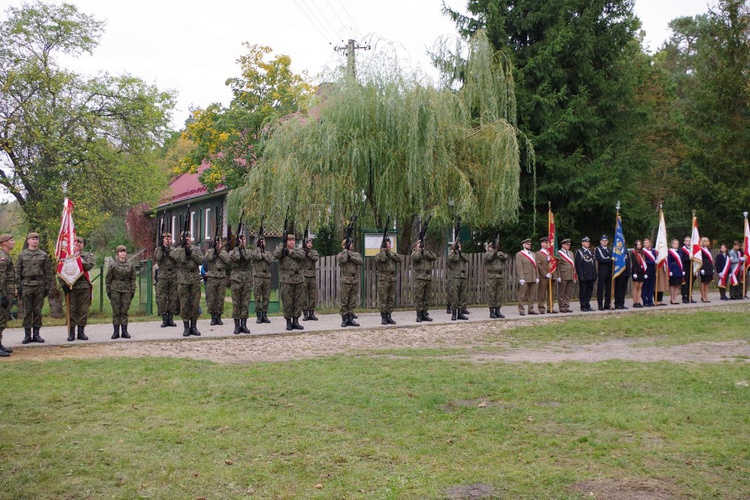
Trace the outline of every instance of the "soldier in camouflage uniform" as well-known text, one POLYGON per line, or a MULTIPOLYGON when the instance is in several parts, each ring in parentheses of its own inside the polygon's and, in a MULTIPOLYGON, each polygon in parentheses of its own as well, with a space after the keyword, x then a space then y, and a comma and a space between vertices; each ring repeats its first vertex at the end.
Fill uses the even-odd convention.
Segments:
POLYGON ((172 237, 171 233, 163 232, 162 244, 156 247, 154 254, 158 267, 158 277, 156 293, 157 307, 159 313, 163 321, 160 327, 177 326, 172 317, 179 312, 178 291, 176 265, 175 261, 171 256, 171 252, 174 248, 172 245, 172 237))
POLYGON ((87 324, 88 313, 92 298, 92 286, 88 272, 93 268, 95 261, 93 254, 89 252, 84 252, 84 247, 85 243, 83 238, 79 236, 75 238, 75 251, 81 260, 81 265, 83 272, 73 284, 71 288, 64 280, 58 278, 61 283, 62 288, 69 303, 70 318, 69 333, 67 341, 74 341, 76 338, 76 326, 78 340, 89 340, 84 331, 87 324))
POLYGON ((490 314, 490 318, 495 319, 501 319, 506 317, 500 312, 501 304, 501 298, 504 282, 504 271, 507 259, 507 255, 500 251, 495 246, 495 242, 490 242, 487 246, 486 252, 483 258, 486 275, 486 284, 490 314))
POLYGON ((174 249, 171 253, 177 265, 177 276, 180 305, 180 313, 183 323, 183 336, 193 335, 198 336, 202 335, 197 328, 197 321, 199 317, 202 278, 200 270, 204 257, 199 247, 193 244, 190 232, 185 230, 181 235, 181 245, 174 249))
POLYGON ((230 261, 229 253, 224 248, 224 242, 221 238, 217 238, 214 247, 207 251, 205 255, 206 286, 206 299, 207 307, 211 316, 211 320, 210 325, 223 325, 221 318, 224 308, 226 285, 226 268, 230 261))
POLYGON ((10 311, 12 300, 16 293, 15 274, 14 265, 10 253, 15 246, 15 242, 12 235, 7 233, 0 235, 0 357, 8 357, 13 352, 12 348, 2 346, 2 334, 10 317, 10 311))
POLYGON ((128 311, 135 293, 136 285, 136 271, 133 263, 127 259, 127 251, 125 245, 119 245, 116 249, 116 258, 111 261, 107 269, 106 282, 106 291, 112 305, 114 334, 110 337, 113 339, 123 338, 127 339, 132 338, 127 330, 128 320, 128 311), (123 330, 120 335, 120 328, 123 330))
POLYGON ((50 260, 48 254, 39 248, 39 233, 32 232, 27 235, 27 242, 28 248, 22 250, 15 265, 15 272, 18 297, 23 300, 24 316, 23 320, 24 334, 23 345, 31 342, 44 343, 44 339, 40 337, 40 329, 42 325, 42 309, 44 301, 53 283, 53 274, 50 260))
POLYGON ((232 263, 231 280, 231 286, 233 317, 235 326, 233 332, 234 334, 245 333, 250 333, 247 324, 249 305, 251 299, 253 280, 252 257, 253 251, 246 248, 246 237, 240 234, 237 238, 237 246, 231 251, 230 258, 232 263))
POLYGON ((452 320, 468 320, 468 318, 464 313, 466 306, 468 267, 469 259, 461 251, 461 244, 457 241, 451 248, 446 262, 449 288, 449 301, 451 309, 452 320))
POLYGON ((302 309, 303 289, 304 285, 303 262, 305 258, 304 250, 295 248, 295 238, 294 234, 288 234, 285 241, 279 244, 274 252, 274 256, 279 262, 281 298, 283 305, 283 314, 286 321, 286 330, 298 329, 303 330, 303 326, 299 324, 299 319, 302 309))
POLYGON ((414 299, 417 316, 416 322, 429 321, 433 321, 428 313, 430 298, 431 300, 432 270, 433 263, 438 257, 431 251, 424 249, 421 240, 418 240, 411 255, 412 263, 412 269, 414 273, 413 290, 414 288, 414 299))
POLYGON ((303 321, 310 320, 318 321, 314 313, 317 301, 317 291, 316 268, 316 264, 319 259, 319 255, 317 251, 312 249, 313 244, 312 239, 307 239, 303 244, 302 248, 305 252, 306 257, 303 263, 303 271, 305 280, 304 284, 303 299, 303 321))
POLYGON ((343 250, 337 255, 337 259, 340 269, 340 301, 341 299, 340 313, 342 320, 341 326, 361 326, 354 319, 354 309, 358 306, 359 298, 360 268, 363 263, 362 255, 354 250, 354 243, 345 239, 342 243, 343 250))
POLYGON ((398 255, 396 252, 391 251, 391 239, 387 236, 384 241, 385 245, 375 257, 376 275, 377 283, 378 306, 381 316, 381 324, 396 324, 391 316, 396 296, 396 265, 403 262, 403 256, 398 255))
POLYGON ((266 250, 265 242, 265 238, 261 237, 256 243, 257 247, 251 255, 253 270, 253 279, 255 303, 256 323, 271 323, 267 316, 271 289, 271 264, 274 259, 273 254, 266 250))

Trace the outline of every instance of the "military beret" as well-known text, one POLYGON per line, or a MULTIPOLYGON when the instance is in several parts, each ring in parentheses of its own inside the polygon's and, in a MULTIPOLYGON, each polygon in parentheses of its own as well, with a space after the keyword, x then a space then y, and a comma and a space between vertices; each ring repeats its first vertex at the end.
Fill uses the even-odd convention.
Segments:
POLYGON ((127 249, 124 245, 120 245, 116 247, 116 252, 125 251, 127 251, 127 249))
POLYGON ((600 240, 609 240, 608 236, 605 234, 603 234, 600 238, 600 240))
POLYGON ((287 237, 287 239, 296 239, 295 235, 293 234, 288 234, 287 237))
POLYGON ((32 233, 28 233, 26 239, 39 238, 39 234, 35 232, 30 232, 32 233))
POLYGON ((584 242, 590 242, 590 238, 588 236, 584 236, 586 237, 583 237, 581 241, 584 242))
POLYGON ((527 243, 531 243, 531 238, 527 238, 523 240, 522 241, 521 243, 523 244, 529 242, 527 243))
POLYGON ((391 238, 390 237, 386 237, 385 240, 387 242, 391 242, 391 238))
POLYGON ((189 231, 182 231, 180 235, 181 238, 183 238, 191 236, 191 232, 189 231))
POLYGON ((0 235, 0 243, 3 243, 9 240, 13 239, 13 236, 10 234, 7 233, 0 235))
POLYGON ((569 244, 571 243, 571 239, 567 238, 560 241, 561 244, 569 244))
POLYGON ((163 238, 169 237, 170 238, 172 237, 171 233, 167 232, 164 232, 162 235, 163 238))
POLYGON ((540 243, 545 242, 549 242, 549 238, 547 237, 543 237, 539 239, 540 243))

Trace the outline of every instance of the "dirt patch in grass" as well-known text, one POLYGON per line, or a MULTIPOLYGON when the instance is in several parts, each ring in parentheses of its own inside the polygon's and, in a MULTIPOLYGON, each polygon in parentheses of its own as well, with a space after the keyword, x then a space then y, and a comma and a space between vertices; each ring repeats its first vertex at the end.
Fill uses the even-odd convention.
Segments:
POLYGON ((584 494, 587 498, 617 500, 667 500, 676 498, 680 496, 673 483, 667 480, 651 479, 643 480, 627 479, 601 479, 578 482, 571 486, 572 491, 584 494))

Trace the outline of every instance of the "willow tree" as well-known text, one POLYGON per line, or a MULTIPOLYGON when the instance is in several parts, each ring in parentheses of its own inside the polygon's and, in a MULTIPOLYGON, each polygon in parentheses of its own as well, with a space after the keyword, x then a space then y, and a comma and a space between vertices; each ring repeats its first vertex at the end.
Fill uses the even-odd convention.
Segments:
POLYGON ((516 108, 511 68, 506 58, 492 49, 485 35, 480 32, 467 44, 468 55, 460 59, 462 66, 451 68, 451 73, 463 76, 461 89, 450 88, 451 78, 440 88, 422 85, 416 76, 408 77, 392 65, 375 71, 358 71, 359 81, 346 77, 320 88, 309 114, 281 119, 271 130, 261 159, 247 177, 245 185, 234 193, 235 202, 240 200, 249 213, 284 212, 289 204, 297 220, 310 220, 314 223, 358 213, 363 224, 382 225, 388 215, 403 228, 409 228, 414 216, 431 215, 436 223, 448 223, 455 215, 480 226, 497 225, 517 218, 519 208, 520 142, 515 116, 516 108))

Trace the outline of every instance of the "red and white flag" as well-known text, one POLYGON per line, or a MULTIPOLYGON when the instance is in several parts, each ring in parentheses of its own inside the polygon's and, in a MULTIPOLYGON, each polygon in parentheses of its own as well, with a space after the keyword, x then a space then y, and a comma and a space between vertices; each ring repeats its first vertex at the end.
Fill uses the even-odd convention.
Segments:
POLYGON ((657 267, 667 266, 667 259, 669 250, 669 246, 667 238, 667 233, 663 210, 660 210, 659 219, 660 217, 655 247, 657 253, 657 257, 656 261, 657 267))
MULTIPOLYGON (((748 253, 750 250, 750 226, 748 223, 748 219, 749 218, 745 217, 744 222, 744 234, 743 251, 745 256, 748 257, 750 254, 748 253)), ((744 264, 747 266, 747 259, 744 264)))
POLYGON ((702 254, 698 229, 697 217, 694 216, 692 222, 693 220, 693 225, 691 237, 691 249, 690 251, 691 255, 691 259, 693 263, 693 273, 696 274, 702 267, 702 254))
POLYGON ((64 204, 62 216, 61 227, 57 240, 55 251, 55 255, 58 261, 57 266, 57 273, 70 287, 83 273, 83 266, 80 257, 76 252, 75 246, 76 232, 73 220, 73 203, 66 198, 64 204))

